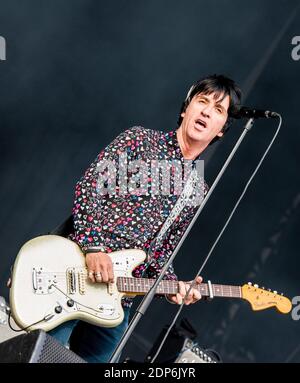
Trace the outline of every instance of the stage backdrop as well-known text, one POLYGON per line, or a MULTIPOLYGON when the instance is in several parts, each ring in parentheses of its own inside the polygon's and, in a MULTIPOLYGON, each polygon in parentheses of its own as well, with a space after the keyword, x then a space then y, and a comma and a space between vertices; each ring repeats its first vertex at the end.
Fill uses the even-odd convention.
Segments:
MULTIPOLYGON (((134 125, 166 131, 175 128, 181 102, 191 84, 204 75, 222 73, 235 79, 244 90, 246 105, 278 111, 283 115, 282 129, 270 152, 202 274, 204 278, 216 283, 241 284, 250 281, 284 293, 291 298, 300 295, 299 278, 299 214, 300 210, 299 149, 300 131, 298 115, 299 111, 300 52, 296 45, 300 43, 300 12, 297 1, 253 0, 249 2, 234 0, 192 1, 124 1, 69 0, 35 1, 0 0, 0 74, 1 184, 0 193, 2 226, 0 233, 1 244, 0 295, 7 297, 6 281, 10 267, 21 245, 31 238, 51 230, 70 214, 75 184, 102 148, 124 129, 134 125)), ((211 302, 202 302, 184 309, 181 315, 189 320, 198 332, 197 341, 201 346, 216 349, 226 362, 300 362, 300 321, 272 310, 255 313, 245 301, 216 299, 211 302)), ((192 279, 200 266, 235 202, 276 129, 276 120, 263 120, 256 123, 183 246, 174 264, 180 279, 192 279)), ((123 355, 139 362, 144 359, 163 327, 171 322, 177 307, 156 298, 127 345, 123 355)), ((212 146, 205 154, 205 172, 207 181, 211 183, 242 130, 243 122, 238 122, 218 145, 212 146)))

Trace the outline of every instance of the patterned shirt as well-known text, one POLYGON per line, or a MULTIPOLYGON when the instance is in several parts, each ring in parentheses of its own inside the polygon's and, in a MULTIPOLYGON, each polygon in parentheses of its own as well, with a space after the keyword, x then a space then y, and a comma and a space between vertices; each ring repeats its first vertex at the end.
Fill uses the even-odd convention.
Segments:
MULTIPOLYGON (((99 177, 99 163, 106 160, 114 163, 118 173, 120 169, 118 162, 122 153, 126 153, 128 161, 142 160, 151 170, 151 165, 156 160, 177 161, 183 168, 186 161, 183 157, 177 140, 176 129, 167 133, 148 129, 138 126, 129 129, 120 134, 116 139, 103 150, 99 154, 76 185, 74 206, 73 207, 74 233, 71 237, 80 247, 97 246, 103 246, 107 253, 124 249, 142 249, 147 253, 151 243, 156 236, 177 201, 179 194, 172 193, 166 194, 153 192, 154 189, 148 188, 142 193, 130 193, 129 186, 126 193, 120 193, 120 185, 116 181, 115 194, 107 193, 99 193, 98 181, 99 177)), ((187 205, 182 211, 168 231, 161 244, 154 251, 151 259, 136 267, 133 271, 132 275, 137 278, 157 278, 163 266, 174 250, 196 212, 197 207, 187 205)), ((171 265, 163 279, 178 280, 171 265)), ((130 307, 133 299, 124 297, 122 301, 123 306, 130 307)), ((147 174, 148 186, 153 187, 153 179, 149 170, 147 174)), ((127 170, 127 182, 134 173, 127 170)), ((112 174, 108 172, 108 183, 112 174)), ((174 182, 170 190, 174 190, 174 182)))

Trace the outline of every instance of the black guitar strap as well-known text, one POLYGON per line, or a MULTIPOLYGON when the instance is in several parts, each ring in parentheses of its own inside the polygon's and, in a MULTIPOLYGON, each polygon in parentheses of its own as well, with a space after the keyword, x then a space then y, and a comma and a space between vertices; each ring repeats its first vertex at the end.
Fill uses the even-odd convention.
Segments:
POLYGON ((55 228, 49 232, 49 234, 56 235, 64 237, 66 237, 70 234, 74 233, 73 216, 72 214, 71 214, 60 224, 55 228))

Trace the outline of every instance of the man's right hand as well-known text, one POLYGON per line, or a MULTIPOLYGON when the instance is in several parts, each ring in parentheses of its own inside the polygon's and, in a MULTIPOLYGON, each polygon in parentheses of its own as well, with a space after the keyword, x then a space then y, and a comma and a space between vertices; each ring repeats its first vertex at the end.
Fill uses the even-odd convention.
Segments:
POLYGON ((89 279, 93 282, 99 282, 109 283, 114 281, 113 266, 110 256, 108 254, 101 252, 95 253, 87 253, 85 259, 86 257, 86 263, 88 271, 88 275, 89 279))

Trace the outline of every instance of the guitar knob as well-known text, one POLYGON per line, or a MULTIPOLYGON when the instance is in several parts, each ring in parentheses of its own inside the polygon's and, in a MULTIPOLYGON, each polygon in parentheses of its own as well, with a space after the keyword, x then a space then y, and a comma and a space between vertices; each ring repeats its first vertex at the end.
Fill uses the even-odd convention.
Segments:
POLYGON ((252 283, 250 282, 247 283, 249 284, 247 285, 252 286, 252 283))
POLYGON ((265 287, 263 285, 262 289, 265 290, 265 287))
POLYGON ((272 292, 275 294, 277 294, 277 291, 275 290, 272 292))
POLYGON ((260 287, 256 284, 254 284, 254 287, 256 288, 260 287))
POLYGON ((62 307, 59 305, 55 307, 55 311, 58 315, 59 314, 62 312, 62 307))
POLYGON ((283 296, 283 293, 279 294, 282 296, 283 296))
POLYGON ((271 292, 271 289, 268 289, 269 292, 271 292))
POLYGON ((67 302, 68 307, 73 307, 74 305, 74 301, 71 299, 70 298, 67 302))

